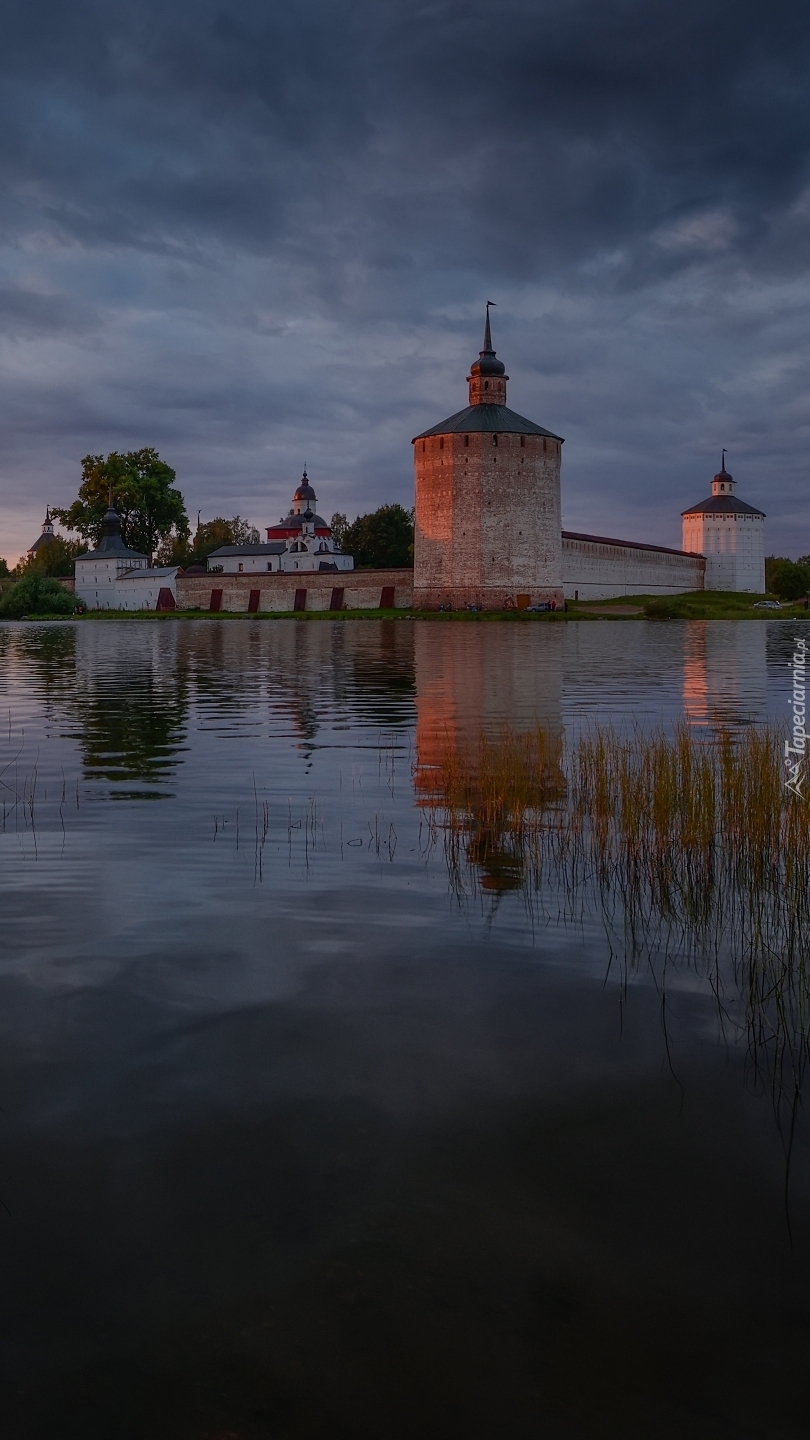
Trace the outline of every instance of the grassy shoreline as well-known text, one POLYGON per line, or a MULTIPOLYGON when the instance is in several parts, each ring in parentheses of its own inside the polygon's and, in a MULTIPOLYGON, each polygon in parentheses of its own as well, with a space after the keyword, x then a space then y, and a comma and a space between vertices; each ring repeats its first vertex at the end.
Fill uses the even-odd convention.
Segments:
POLYGON ((810 610, 803 605, 783 604, 781 610, 756 610, 756 601, 775 597, 723 592, 687 592, 669 597, 654 597, 647 595, 624 596, 609 600, 568 602, 566 611, 534 612, 513 610, 478 612, 462 610, 445 612, 408 609, 363 609, 336 611, 262 611, 250 614, 244 611, 209 611, 200 609, 167 611, 89 611, 74 617, 41 615, 26 617, 30 620, 72 620, 83 621, 126 620, 132 621, 203 620, 293 620, 298 622, 372 620, 445 621, 471 623, 501 622, 554 624, 573 621, 598 621, 608 619, 629 622, 644 620, 660 623, 669 619, 724 620, 764 620, 783 619, 810 620, 810 610), (648 614, 645 609, 652 601, 664 614, 648 614))

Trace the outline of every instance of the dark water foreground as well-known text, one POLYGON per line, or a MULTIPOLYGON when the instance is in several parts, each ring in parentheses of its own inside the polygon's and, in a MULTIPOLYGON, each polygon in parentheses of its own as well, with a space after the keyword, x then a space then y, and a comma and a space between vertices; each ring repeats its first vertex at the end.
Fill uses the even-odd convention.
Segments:
POLYGON ((665 726, 684 713, 707 736, 718 722, 744 738, 750 724, 786 715, 792 623, 462 627, 399 623, 179 622, 162 625, 23 625, 0 627, 1 905, 0 1163, 4 1436, 27 1437, 256 1437, 403 1437, 795 1437, 807 1435, 810 1346, 810 1159, 805 1111, 751 1043, 744 993, 720 1009, 701 953, 611 957, 600 914, 529 904, 509 867, 471 852, 463 886, 449 873, 440 816, 427 805, 424 777, 451 748, 510 724, 576 732, 595 719, 665 726))

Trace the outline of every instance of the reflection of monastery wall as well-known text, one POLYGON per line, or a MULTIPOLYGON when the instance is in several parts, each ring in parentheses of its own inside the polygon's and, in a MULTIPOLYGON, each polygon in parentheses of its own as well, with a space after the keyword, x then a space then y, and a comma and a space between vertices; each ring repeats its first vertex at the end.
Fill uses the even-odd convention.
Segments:
POLYGON ((685 629, 683 683, 684 711, 691 725, 736 725, 765 720, 767 712, 766 626, 703 621, 690 623, 685 629))
POLYGON ((663 595, 703 589, 706 563, 704 556, 648 545, 562 531, 563 588, 566 599, 603 599, 626 595, 663 595))
POLYGON ((424 768, 439 765, 451 747, 476 752, 482 733, 495 738, 506 724, 516 733, 532 731, 538 724, 555 732, 561 728, 563 626, 541 626, 528 633, 524 626, 455 625, 439 623, 415 627, 415 658, 418 762, 417 789, 430 789, 430 775, 420 775, 424 768))

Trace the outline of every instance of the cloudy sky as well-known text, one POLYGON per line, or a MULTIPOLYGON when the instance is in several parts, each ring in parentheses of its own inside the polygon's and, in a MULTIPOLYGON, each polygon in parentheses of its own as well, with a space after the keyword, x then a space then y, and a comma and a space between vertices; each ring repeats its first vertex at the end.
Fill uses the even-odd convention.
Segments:
POLYGON ((810 9, 793 0, 336 0, 6 0, 0 86, 0 315, 3 422, 0 428, 0 552, 13 562, 38 532, 44 506, 74 498, 83 454, 154 445, 175 469, 192 518, 239 512, 261 525, 279 518, 306 461, 323 513, 364 511, 390 500, 412 503, 412 435, 466 404, 465 374, 480 345, 485 300, 492 299, 495 347, 508 366, 510 406, 565 436, 563 511, 567 527, 679 545, 681 509, 705 497, 723 445, 742 496, 768 512, 768 549, 793 555, 810 552, 810 168, 810 9))

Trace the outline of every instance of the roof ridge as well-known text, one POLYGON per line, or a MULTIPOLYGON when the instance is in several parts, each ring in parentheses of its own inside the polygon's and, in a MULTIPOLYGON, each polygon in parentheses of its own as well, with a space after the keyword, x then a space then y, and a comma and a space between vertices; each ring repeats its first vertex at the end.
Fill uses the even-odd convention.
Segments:
POLYGON ((554 439, 564 444, 563 438, 506 406, 489 404, 477 404, 468 406, 414 437, 411 443, 433 436, 455 433, 512 433, 535 434, 554 439), (473 421, 479 423, 460 423, 466 421, 473 421))

